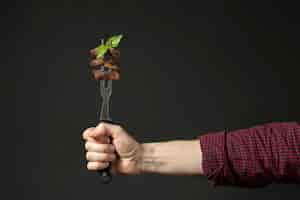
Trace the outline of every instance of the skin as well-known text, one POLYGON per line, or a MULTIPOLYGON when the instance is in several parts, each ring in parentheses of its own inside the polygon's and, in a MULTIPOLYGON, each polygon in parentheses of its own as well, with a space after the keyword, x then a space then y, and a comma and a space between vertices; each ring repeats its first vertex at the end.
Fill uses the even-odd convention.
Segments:
POLYGON ((202 162, 202 155, 199 140, 181 141, 174 141, 151 143, 140 143, 133 138, 127 131, 120 126, 105 123, 101 123, 96 127, 92 127, 85 130, 82 135, 85 142, 87 165, 88 170, 94 171, 106 168, 111 161, 112 165, 112 173, 117 174, 135 175, 143 173, 154 173, 172 175, 203 175, 202 162))

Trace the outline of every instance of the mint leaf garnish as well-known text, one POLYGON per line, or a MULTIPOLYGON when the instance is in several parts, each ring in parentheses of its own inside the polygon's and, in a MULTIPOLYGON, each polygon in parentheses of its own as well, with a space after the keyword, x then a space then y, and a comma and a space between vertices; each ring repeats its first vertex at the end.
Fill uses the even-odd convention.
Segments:
POLYGON ((114 48, 118 47, 119 44, 123 36, 121 33, 120 35, 116 35, 111 37, 107 40, 105 44, 102 44, 97 47, 96 48, 96 57, 97 59, 100 58, 104 57, 105 54, 109 48, 114 48))

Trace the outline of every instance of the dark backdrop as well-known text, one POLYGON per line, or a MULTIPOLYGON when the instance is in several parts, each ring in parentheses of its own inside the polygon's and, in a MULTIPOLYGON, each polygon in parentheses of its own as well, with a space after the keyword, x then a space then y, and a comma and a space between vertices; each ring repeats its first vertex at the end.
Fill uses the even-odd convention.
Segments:
POLYGON ((99 98, 97 83, 91 80, 88 70, 88 50, 98 44, 101 38, 113 34, 122 33, 126 36, 121 43, 122 59, 122 80, 114 83, 114 90, 112 100, 112 119, 122 122, 139 141, 145 142, 175 139, 190 139, 211 131, 242 128, 273 121, 291 121, 300 119, 299 72, 300 57, 299 52, 299 24, 297 6, 289 3, 270 1, 162 1, 70 1, 11 1, 1 16, 5 26, 4 48, 7 55, 2 60, 3 69, 12 69, 11 74, 3 79, 2 85, 9 91, 15 91, 15 101, 10 101, 14 115, 15 137, 15 178, 14 193, 18 199, 118 199, 208 199, 294 199, 300 196, 299 185, 273 185, 263 189, 253 190, 221 187, 215 188, 209 185, 205 177, 172 177, 152 175, 145 175, 134 177, 115 177, 111 185, 103 186, 96 175, 85 169, 84 152, 80 134, 86 127, 97 125, 99 98), (12 79, 14 84, 7 85, 12 79))

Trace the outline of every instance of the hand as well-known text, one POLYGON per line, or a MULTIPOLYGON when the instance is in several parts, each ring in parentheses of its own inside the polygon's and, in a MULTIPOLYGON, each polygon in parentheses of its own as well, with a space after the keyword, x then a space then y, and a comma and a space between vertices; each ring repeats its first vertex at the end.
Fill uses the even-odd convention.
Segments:
POLYGON ((141 172, 138 168, 138 162, 139 156, 141 152, 141 145, 132 137, 121 127, 116 125, 112 125, 107 123, 100 123, 97 127, 91 128, 86 129, 83 134, 83 139, 86 141, 85 146, 86 151, 87 149, 86 158, 88 161, 87 168, 90 170, 99 170, 104 169, 108 167, 110 162, 112 165, 112 173, 131 174, 137 174, 141 172))

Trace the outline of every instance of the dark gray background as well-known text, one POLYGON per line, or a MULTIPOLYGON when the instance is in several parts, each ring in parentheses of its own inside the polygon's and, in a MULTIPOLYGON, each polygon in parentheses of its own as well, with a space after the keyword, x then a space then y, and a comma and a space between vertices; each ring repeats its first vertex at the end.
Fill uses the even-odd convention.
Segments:
POLYGON ((115 120, 122 122, 139 141, 145 142, 175 139, 191 139, 208 132, 222 130, 226 128, 233 130, 273 121, 291 121, 300 119, 299 72, 299 26, 297 6, 288 3, 269 1, 157 1, 59 1, 12 1, 2 13, 3 24, 8 32, 4 39, 6 55, 1 63, 10 75, 4 77, 2 84, 10 94, 15 94, 15 101, 10 101, 11 111, 15 112, 14 120, 15 134, 15 161, 16 167, 14 193, 18 199, 118 199, 217 199, 297 199, 300 195, 299 185, 273 185, 263 189, 252 190, 235 188, 213 187, 209 185, 205 177, 172 177, 152 175, 144 175, 136 177, 115 177, 111 185, 103 186, 96 175, 85 169, 84 152, 80 134, 86 128, 97 124, 99 101, 97 84, 91 80, 88 70, 88 50, 99 43, 100 38, 119 33, 124 33, 125 37, 121 44, 122 58, 122 80, 114 83, 114 89, 112 101, 112 115, 115 120), (12 79, 14 84, 8 84, 12 79))

